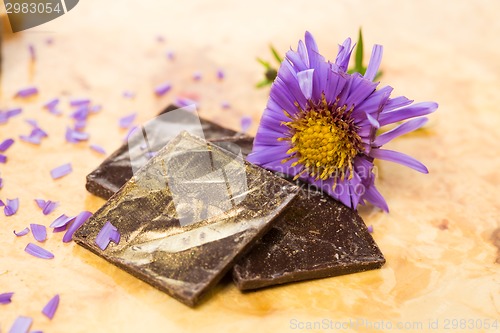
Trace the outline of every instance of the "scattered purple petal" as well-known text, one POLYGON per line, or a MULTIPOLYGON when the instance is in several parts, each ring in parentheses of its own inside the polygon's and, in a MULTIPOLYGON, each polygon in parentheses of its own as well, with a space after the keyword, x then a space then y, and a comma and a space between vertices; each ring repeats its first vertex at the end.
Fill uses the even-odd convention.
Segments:
POLYGON ((51 37, 50 37, 46 39, 45 42, 47 45, 52 45, 54 41, 55 40, 51 37))
POLYGON ((88 106, 90 103, 91 102, 90 99, 86 98, 78 98, 70 100, 70 105, 71 107, 88 106))
POLYGON ((76 120, 74 126, 74 130, 75 130, 79 132, 84 129, 85 129, 86 125, 87 125, 87 121, 85 120, 76 120))
POLYGON ((9 331, 9 333, 28 333, 29 330, 32 324, 33 320, 32 318, 23 316, 18 316, 9 331))
POLYGON ((93 215, 92 213, 87 211, 84 211, 79 214, 78 214, 74 220, 71 224, 63 237, 63 242, 67 243, 71 241, 72 239, 73 234, 93 215))
POLYGON ((221 108, 224 109, 230 109, 231 107, 230 103, 226 101, 222 101, 224 102, 221 102, 221 108))
POLYGON ((42 209, 42 213, 45 215, 47 215, 51 213, 57 208, 58 204, 58 202, 55 202, 48 200, 42 209))
POLYGON ((85 120, 87 119, 90 112, 90 109, 88 105, 82 105, 69 116, 75 120, 85 120))
POLYGON ((58 99, 60 98, 54 98, 50 100, 43 105, 43 108, 50 110, 50 109, 54 109, 58 104, 60 100, 58 99))
POLYGON ((14 293, 15 292, 8 292, 6 293, 1 293, 0 296, 0 304, 7 304, 11 303, 11 299, 14 293))
POLYGON ((114 226, 108 221, 107 221, 98 234, 95 240, 95 242, 101 250, 105 250, 112 240, 115 244, 119 244, 120 240, 120 234, 115 226, 114 226))
MULTIPOLYGON (((0 189, 3 188, 3 178, 0 178, 0 189)), ((2 206, 1 204, 0 206, 2 206)))
POLYGON ((33 235, 36 241, 43 242, 47 239, 47 235, 46 228, 44 225, 36 224, 30 224, 31 230, 33 235))
POLYGON ((42 313, 47 317, 52 320, 54 316, 58 307, 60 299, 59 295, 57 294, 48 302, 42 310, 42 313))
POLYGON ((22 113, 22 109, 20 108, 13 108, 15 109, 11 109, 7 111, 6 111, 5 115, 6 113, 7 118, 10 118, 18 115, 22 113))
POLYGON ((44 259, 50 259, 54 258, 54 255, 50 252, 33 243, 28 243, 28 244, 25 249, 25 252, 39 258, 44 259))
POLYGON ((135 93, 134 93, 130 91, 124 91, 122 95, 125 98, 131 99, 135 98, 135 93))
POLYGON ((202 76, 201 72, 198 71, 192 74, 194 75, 192 76, 193 80, 197 81, 201 80, 202 76))
POLYGON ((100 146, 95 144, 91 144, 90 147, 93 151, 97 152, 97 153, 105 155, 106 153, 106 152, 104 148, 100 146))
POLYGON ((130 128, 137 115, 136 113, 133 113, 129 115, 121 118, 119 120, 119 126, 124 129, 130 128))
POLYGON ((158 85, 155 89, 155 93, 158 97, 163 95, 170 91, 172 87, 170 83, 169 82, 165 82, 165 83, 158 85))
POLYGON ((43 331, 39 330, 35 331, 31 331, 30 333, 43 333, 43 331))
POLYGON ((40 144, 41 142, 41 138, 37 137, 33 137, 24 135, 20 135, 19 137, 22 141, 34 144, 40 144))
POLYGON ((0 207, 6 206, 5 205, 4 203, 1 199, 0 201, 0 207))
POLYGON ((35 199, 35 201, 37 205, 40 209, 43 209, 45 207, 46 203, 46 201, 42 199, 35 199))
POLYGON ((20 199, 16 198, 11 200, 7 198, 7 202, 4 207, 4 212, 5 216, 11 216, 15 214, 18 210, 19 206, 19 200, 20 199))
POLYGON ((158 35, 156 38, 157 42, 161 43, 165 42, 165 39, 162 35, 158 35))
POLYGON ((246 133, 250 127, 252 123, 252 118, 249 116, 243 116, 241 119, 241 129, 243 133, 246 133))
POLYGON ((15 95, 14 97, 25 98, 27 98, 33 95, 34 95, 38 94, 38 90, 36 87, 32 86, 31 86, 19 90, 15 95))
POLYGON ((30 55, 30 59, 33 63, 36 59, 36 53, 35 48, 33 44, 29 44, 28 46, 28 50, 30 55))
POLYGON ((65 137, 67 142, 73 143, 77 143, 83 141, 87 141, 89 138, 89 134, 87 133, 78 131, 69 127, 68 126, 66 132, 65 137))
POLYGON ((26 122, 31 125, 33 129, 32 130, 29 136, 23 135, 19 136, 21 140, 27 142, 35 144, 39 144, 41 143, 41 139, 45 137, 48 137, 48 135, 44 130, 39 127, 36 121, 36 120, 31 119, 27 119, 26 122))
POLYGON ((53 221, 49 227, 54 228, 54 231, 52 232, 59 232, 63 231, 67 229, 67 225, 75 219, 77 217, 69 217, 64 214, 63 214, 57 218, 53 221))
POLYGON ((30 229, 27 227, 22 230, 18 232, 17 233, 14 229, 13 233, 18 237, 24 236, 29 233, 30 229))
POLYGON ((218 69, 220 70, 217 70, 217 77, 219 80, 223 80, 225 78, 225 74, 223 70, 222 69, 218 69))
POLYGON ((197 102, 191 99, 183 97, 176 97, 175 100, 175 105, 179 107, 185 107, 193 105, 196 107, 197 106, 197 102))
POLYGON ((174 51, 170 50, 168 51, 167 51, 166 55, 168 59, 173 61, 175 59, 175 55, 174 51))
POLYGON ((11 138, 7 138, 9 139, 5 139, 1 144, 0 142, 0 152, 5 152, 15 141, 11 138))
POLYGON ((7 156, 2 154, 0 154, 0 163, 6 163, 7 161, 7 156))
POLYGON ((72 172, 72 168, 71 163, 67 163, 53 169, 50 171, 52 179, 57 179, 67 175, 72 172))
POLYGON ((373 233, 374 231, 374 229, 372 225, 369 225, 367 228, 367 229, 369 233, 373 233))

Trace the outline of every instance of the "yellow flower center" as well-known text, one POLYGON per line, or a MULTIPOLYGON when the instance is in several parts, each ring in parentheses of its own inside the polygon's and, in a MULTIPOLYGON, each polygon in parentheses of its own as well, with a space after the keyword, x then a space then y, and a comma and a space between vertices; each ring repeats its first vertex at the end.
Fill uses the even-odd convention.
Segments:
POLYGON ((339 177, 343 180, 349 169, 349 180, 353 174, 353 160, 363 149, 361 139, 357 133, 357 129, 350 115, 353 110, 346 111, 346 107, 338 107, 336 103, 329 105, 323 96, 319 105, 309 102, 309 107, 307 111, 301 109, 297 102, 295 106, 299 108, 299 113, 292 118, 286 111, 285 113, 292 121, 282 123, 290 129, 289 136, 279 140, 290 140, 291 146, 287 153, 291 156, 281 162, 285 163, 292 158, 298 158, 292 165, 304 164, 304 170, 299 174, 295 178, 306 172, 317 179, 325 180, 334 177, 339 177))

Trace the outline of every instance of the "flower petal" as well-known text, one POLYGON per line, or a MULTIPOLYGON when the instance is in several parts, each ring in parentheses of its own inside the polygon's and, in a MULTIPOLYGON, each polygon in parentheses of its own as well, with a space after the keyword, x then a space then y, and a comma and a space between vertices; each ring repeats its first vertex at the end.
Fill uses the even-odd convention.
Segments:
POLYGON ((428 118, 422 117, 424 118, 419 118, 408 121, 400 125, 393 129, 378 136, 373 143, 373 146, 377 147, 381 147, 383 145, 387 143, 395 138, 413 131, 423 126, 428 122, 428 118))
POLYGON ((60 296, 57 294, 46 304, 42 310, 42 312, 47 318, 52 319, 53 319, 54 316, 59 304, 60 300, 60 296))
POLYGON ((57 208, 58 204, 58 202, 55 202, 48 200, 45 204, 42 210, 42 213, 45 215, 47 215, 51 213, 57 208))
POLYGON ((5 139, 1 144, 0 142, 0 152, 5 152, 14 142, 15 141, 11 138, 7 138, 9 139, 5 139))
POLYGON ((107 221, 102 228, 98 234, 95 240, 95 242, 101 250, 105 250, 111 241, 112 241, 117 244, 119 243, 120 239, 120 234, 115 226, 114 226, 108 221, 107 221))
POLYGON ((36 224, 30 224, 31 230, 33 235, 36 241, 43 242, 47 239, 47 235, 46 228, 44 225, 36 224))
POLYGON ((54 255, 50 252, 33 243, 28 243, 28 244, 25 248, 25 252, 26 252, 36 257, 44 259, 50 259, 54 258, 54 255))
POLYGON ((297 77, 301 91, 306 99, 310 99, 312 95, 313 85, 313 77, 314 69, 307 69, 309 70, 302 71, 297 73, 297 77))
POLYGON ((382 60, 383 51, 383 47, 380 45, 374 45, 372 49, 372 52, 370 60, 365 73, 364 76, 367 80, 373 81, 377 73, 382 60))
POLYGON ((14 229, 13 233, 18 237, 24 236, 25 235, 29 233, 30 229, 27 227, 22 230, 18 232, 17 233, 14 229))
POLYGON ((49 227, 52 228, 58 228, 66 226, 69 223, 77 217, 69 217, 64 214, 63 214, 57 218, 51 223, 49 227))
POLYGON ((342 45, 339 45, 339 49, 338 54, 336 58, 335 63, 340 71, 346 72, 347 70, 351 54, 354 47, 354 45, 351 49, 351 39, 347 38, 343 43, 342 45))
POLYGON ((94 151, 100 154, 106 154, 106 150, 104 148, 100 146, 95 144, 91 144, 89 147, 94 151))
POLYGON ((11 327, 9 331, 9 333, 28 333, 29 330, 32 324, 33 320, 31 317, 22 316, 18 316, 15 321, 13 325, 11 327))
POLYGON ((422 102, 398 109, 394 110, 395 111, 381 113, 379 120, 380 125, 383 126, 390 124, 408 119, 426 115, 432 113, 438 108, 438 104, 434 102, 422 102))
POLYGON ((0 296, 0 304, 6 304, 11 303, 11 299, 14 293, 15 292, 7 292, 5 293, 1 293, 0 296))
POLYGON ((69 227, 64 236, 63 237, 63 242, 70 242, 72 239, 73 234, 86 222, 91 215, 93 214, 87 211, 84 211, 77 215, 75 219, 69 227))
POLYGON ((7 202, 4 207, 4 212, 5 216, 11 216, 15 214, 18 210, 19 206, 19 200, 20 199, 16 198, 11 200, 7 198, 7 202))
POLYGON ((428 173, 428 169, 423 164, 412 157, 402 153, 396 151, 381 149, 372 149, 369 156, 376 158, 401 164, 411 168, 422 173, 428 173))
POLYGON ((67 163, 53 169, 50 171, 52 179, 57 179, 67 175, 72 172, 72 168, 71 163, 67 163))
POLYGON ((374 205, 380 208, 386 212, 390 212, 387 204, 385 200, 381 194, 379 192, 373 184, 372 186, 368 187, 365 192, 363 196, 363 199, 368 201, 374 205))
POLYGON ((365 113, 366 116, 368 120, 372 126, 378 129, 379 127, 380 129, 380 125, 379 122, 368 113, 365 113))
POLYGON ((137 113, 132 113, 132 114, 125 116, 119 119, 119 126, 124 129, 130 128, 137 115, 137 113))

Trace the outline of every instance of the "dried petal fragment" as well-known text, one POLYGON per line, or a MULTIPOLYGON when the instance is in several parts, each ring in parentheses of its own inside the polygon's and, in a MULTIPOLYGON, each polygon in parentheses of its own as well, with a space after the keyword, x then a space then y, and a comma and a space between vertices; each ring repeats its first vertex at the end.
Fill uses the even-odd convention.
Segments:
POLYGON ((158 85, 155 89, 155 93, 157 96, 161 96, 168 92, 172 87, 170 83, 169 82, 165 82, 165 83, 158 85))
POLYGON ((7 156, 2 154, 0 154, 0 163, 6 163, 7 161, 7 156))
POLYGON ((42 213, 45 215, 47 215, 54 211, 57 207, 58 206, 58 202, 54 202, 49 200, 49 202, 48 200, 42 210, 42 213))
POLYGON ((34 237, 37 241, 42 242, 43 242, 47 239, 47 235, 46 228, 44 225, 36 224, 30 224, 31 229, 34 237))
POLYGON ((0 142, 0 152, 5 152, 14 142, 15 141, 11 138, 7 138, 9 139, 5 139, 1 144, 0 142))
POLYGON ((47 317, 52 320, 54 316, 59 304, 60 298, 58 294, 57 294, 48 302, 42 310, 42 313, 47 317))
POLYGON ((57 179, 67 175, 72 172, 72 168, 71 163, 67 163, 53 169, 50 171, 52 179, 57 179))
POLYGON ((25 235, 29 233, 30 229, 27 227, 22 230, 18 232, 17 233, 14 229, 13 233, 18 237, 24 236, 25 235))
POLYGON ((86 98, 78 98, 70 100, 70 106, 74 107, 86 105, 90 104, 90 99, 86 98))
POLYGON ((27 87, 19 90, 15 95, 15 97, 25 98, 29 97, 38 93, 38 89, 36 87, 32 86, 31 87, 27 87))
POLYGON ((119 119, 119 126, 124 129, 130 128, 137 115, 136 113, 132 113, 132 114, 126 116, 119 119))
POLYGON ((64 214, 63 214, 57 218, 53 221, 49 227, 52 228, 59 228, 67 226, 67 224, 71 222, 76 217, 69 217, 64 214))
POLYGON ((28 333, 30 327, 31 327, 33 320, 32 318, 23 316, 19 316, 15 321, 11 328, 10 327, 9 333, 28 333))
POLYGON ((0 304, 6 304, 11 303, 11 299, 14 293, 15 292, 7 292, 5 293, 1 293, 0 296, 0 304))
MULTIPOLYGON (((75 124, 75 129, 68 127, 67 128, 65 136, 67 142, 73 143, 77 143, 83 141, 85 141, 89 139, 89 134, 76 130, 76 126, 75 124)), ((78 124, 79 124, 80 129, 86 126, 84 125, 82 126, 83 123, 79 122, 78 124)))
POLYGON ((90 147, 92 150, 100 154, 106 154, 106 152, 104 148, 100 146, 95 144, 91 144, 90 147))
POLYGON ((14 215, 17 211, 19 206, 19 200, 20 199, 16 198, 11 200, 7 198, 7 202, 4 207, 4 212, 5 216, 10 216, 14 215))
POLYGON ((241 130, 243 133, 247 132, 250 127, 252 123, 252 118, 249 116, 243 116, 241 119, 241 130))
POLYGON ((44 104, 43 108, 47 109, 48 110, 52 110, 56 107, 59 102, 59 98, 55 98, 51 100, 50 100, 44 104))
POLYGON ((87 211, 84 211, 77 215, 73 223, 71 224, 63 237, 63 242, 70 242, 72 239, 74 233, 88 220, 91 215, 92 217, 92 213, 87 211))
POLYGON ((25 248, 25 252, 26 252, 36 257, 44 259, 50 259, 54 258, 54 255, 50 252, 33 243, 29 243, 25 248))
POLYGON ((120 234, 115 226, 114 226, 108 221, 107 221, 96 237, 95 242, 99 247, 101 250, 105 250, 111 241, 112 241, 116 244, 118 244, 120 240, 120 234))

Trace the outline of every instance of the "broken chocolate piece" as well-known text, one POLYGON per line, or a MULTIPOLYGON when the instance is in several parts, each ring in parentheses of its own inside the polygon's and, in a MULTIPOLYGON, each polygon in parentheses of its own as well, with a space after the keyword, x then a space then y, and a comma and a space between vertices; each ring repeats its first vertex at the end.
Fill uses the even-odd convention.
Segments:
POLYGON ((184 132, 172 140, 142 167, 134 175, 121 189, 78 230, 74 237, 76 242, 139 278, 190 306, 194 306, 207 291, 217 283, 220 279, 247 250, 270 229, 271 223, 297 194, 298 187, 270 172, 244 161, 238 152, 230 152, 184 132), (103 252, 95 242, 96 236, 107 221, 111 222, 122 236, 118 245, 111 244, 103 252))
POLYGON ((275 222, 271 230, 252 248, 251 252, 244 257, 234 266, 233 273, 234 282, 240 290, 247 290, 260 288, 297 281, 335 276, 380 268, 385 262, 383 255, 377 246, 359 215, 354 211, 328 196, 320 193, 304 184, 296 199, 275 222))
POLYGON ((154 121, 153 136, 159 140, 149 140, 147 149, 143 146, 144 142, 141 137, 143 133, 139 130, 136 136, 126 142, 95 169, 87 177, 86 187, 89 192, 102 198, 107 199, 115 193, 132 177, 133 171, 130 154, 140 152, 145 158, 137 160, 138 154, 134 155, 134 165, 137 167, 144 165, 151 156, 146 154, 160 149, 169 141, 163 136, 158 134, 174 129, 178 130, 179 132, 183 129, 197 127, 193 125, 193 121, 198 122, 199 129, 203 133, 194 133, 199 136, 223 146, 227 143, 235 142, 243 148, 242 152, 245 156, 251 151, 253 139, 245 135, 223 127, 202 118, 198 118, 194 115, 191 117, 187 116, 162 119, 161 116, 179 109, 176 105, 171 105, 164 109, 154 121))

